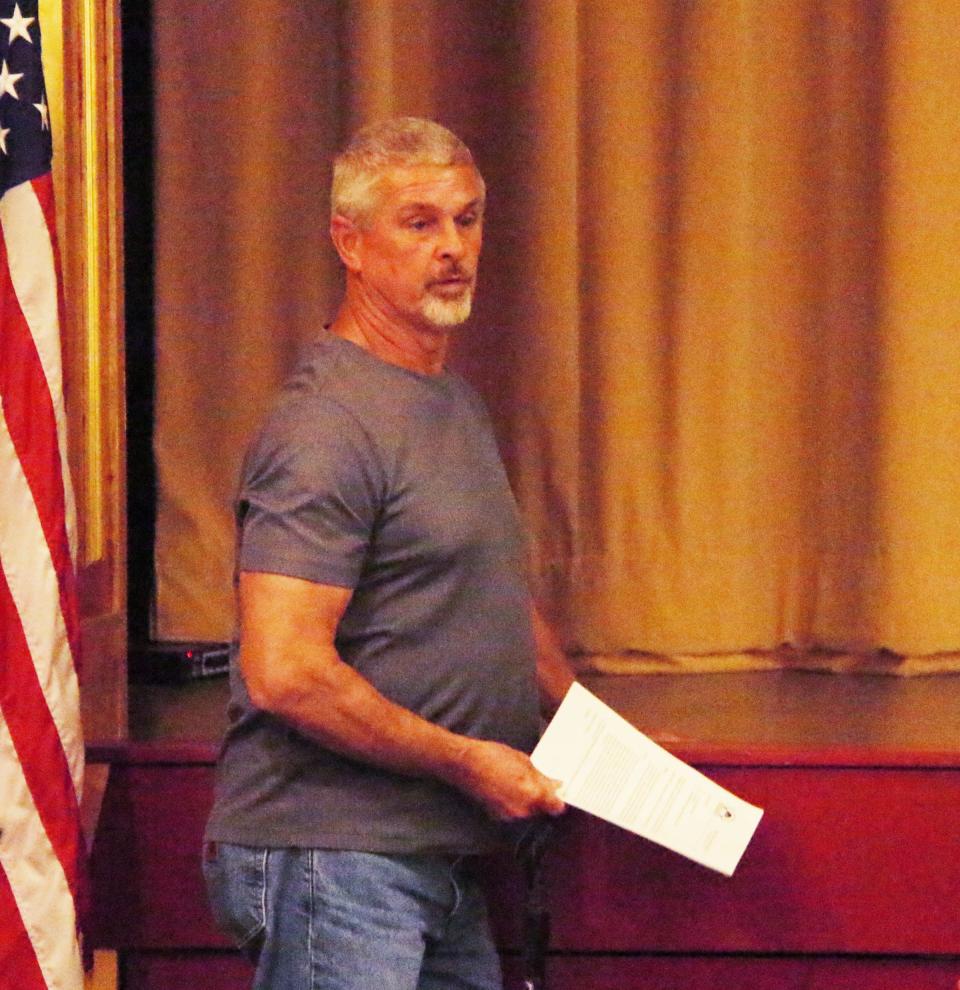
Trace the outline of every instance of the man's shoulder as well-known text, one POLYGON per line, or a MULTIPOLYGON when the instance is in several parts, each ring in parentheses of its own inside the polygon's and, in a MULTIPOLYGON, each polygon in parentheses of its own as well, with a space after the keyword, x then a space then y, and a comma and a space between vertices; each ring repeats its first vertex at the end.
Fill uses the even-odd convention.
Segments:
POLYGON ((355 344, 325 330, 302 348, 293 371, 284 383, 279 402, 315 399, 358 411, 385 404, 400 406, 408 397, 408 373, 371 355, 355 344))
POLYGON ((330 334, 326 334, 305 345, 301 350, 293 370, 284 382, 265 420, 265 426, 283 425, 288 429, 317 422, 317 416, 322 421, 360 422, 361 414, 371 396, 383 392, 350 359, 349 353, 338 347, 330 334))
POLYGON ((327 331, 323 331, 320 335, 303 345, 298 354, 293 370, 284 382, 280 396, 280 404, 285 401, 327 396, 346 380, 357 377, 355 368, 349 358, 349 353, 339 346, 338 339, 327 331))
POLYGON ((303 457, 316 456, 326 451, 332 456, 363 450, 371 451, 378 446, 355 396, 336 388, 321 387, 314 389, 292 389, 283 391, 257 431, 250 448, 250 455, 254 457, 273 456, 282 451, 286 457, 303 457))

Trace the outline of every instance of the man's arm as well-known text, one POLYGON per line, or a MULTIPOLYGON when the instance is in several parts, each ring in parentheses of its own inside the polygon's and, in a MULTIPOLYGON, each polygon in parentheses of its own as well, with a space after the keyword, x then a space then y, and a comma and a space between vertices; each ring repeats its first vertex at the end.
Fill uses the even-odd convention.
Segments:
POLYGON ((537 676, 540 695, 541 712, 548 718, 556 711, 575 678, 575 674, 569 663, 559 640, 550 624, 545 620, 536 605, 531 605, 537 660, 537 676))
POLYGON ((436 777, 478 800, 492 817, 505 820, 529 817, 538 813, 559 814, 565 806, 556 793, 556 784, 538 772, 525 754, 497 742, 471 739, 448 731, 389 701, 338 656, 334 643, 336 629, 351 597, 351 590, 274 574, 243 572, 240 576, 239 601, 241 629, 240 666, 253 704, 278 716, 332 751, 406 775, 436 777))

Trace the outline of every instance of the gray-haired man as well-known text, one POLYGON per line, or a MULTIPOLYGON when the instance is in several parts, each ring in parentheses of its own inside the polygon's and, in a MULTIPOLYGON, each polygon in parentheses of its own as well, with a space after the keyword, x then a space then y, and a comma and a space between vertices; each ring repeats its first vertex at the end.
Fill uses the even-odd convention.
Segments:
POLYGON ((469 316, 481 244, 486 190, 469 151, 456 136, 433 122, 402 118, 365 128, 335 162, 330 233, 346 271, 346 293, 335 320, 309 348, 246 459, 238 504, 240 633, 232 667, 231 719, 218 770, 216 801, 206 834, 205 870, 216 915, 257 961, 256 987, 414 990, 418 988, 498 988, 501 980, 476 873, 476 858, 502 841, 504 822, 563 811, 554 783, 537 772, 526 755, 536 741, 539 708, 556 705, 573 679, 561 651, 532 606, 523 573, 520 524, 484 410, 474 392, 445 363, 452 329, 469 316))

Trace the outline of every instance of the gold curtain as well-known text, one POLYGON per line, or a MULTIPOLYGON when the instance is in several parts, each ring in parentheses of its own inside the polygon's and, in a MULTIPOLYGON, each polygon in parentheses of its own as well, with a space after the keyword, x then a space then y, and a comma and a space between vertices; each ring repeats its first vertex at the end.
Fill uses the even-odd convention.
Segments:
POLYGON ((487 398, 530 533, 533 577, 573 652, 603 670, 722 669, 793 664, 902 672, 954 669, 960 649, 960 247, 960 7, 915 0, 653 0, 633 4, 615 0, 361 0, 313 4, 307 13, 270 0, 223 18, 219 3, 193 3, 188 33, 172 0, 157 0, 158 584, 156 630, 159 637, 225 638, 230 633, 231 499, 242 448, 301 342, 333 313, 340 283, 324 227, 329 154, 359 122, 396 112, 435 116, 474 147, 491 193, 478 317, 457 342, 456 362, 487 398))

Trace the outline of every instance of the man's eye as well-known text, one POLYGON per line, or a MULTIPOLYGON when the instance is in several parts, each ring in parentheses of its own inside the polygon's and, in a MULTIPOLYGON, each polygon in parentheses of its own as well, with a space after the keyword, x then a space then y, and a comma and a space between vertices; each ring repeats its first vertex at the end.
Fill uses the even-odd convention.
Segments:
POLYGON ((408 227, 414 230, 420 231, 426 229, 429 225, 429 221, 421 218, 416 218, 408 221, 408 227))
POLYGON ((469 214, 465 214, 459 217, 457 221, 461 227, 471 227, 476 224, 479 218, 477 214, 471 213, 469 214))

